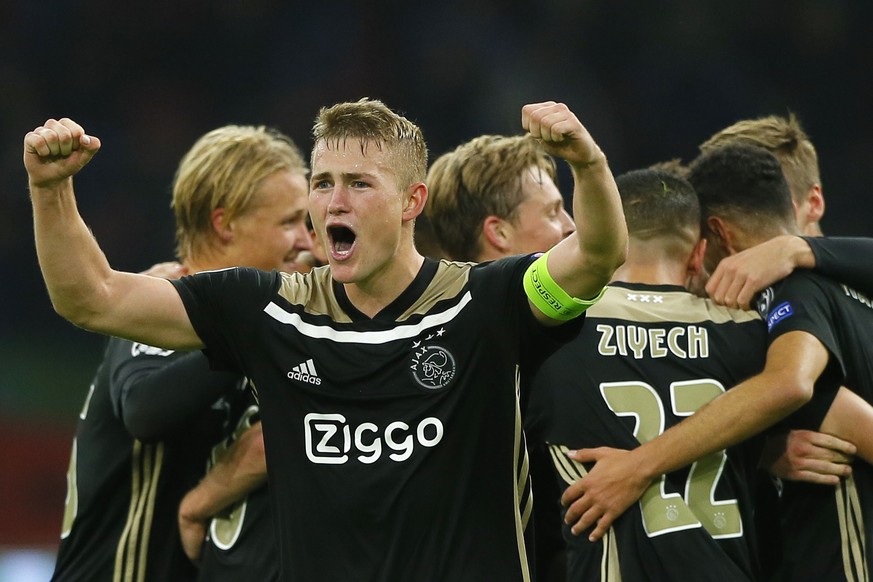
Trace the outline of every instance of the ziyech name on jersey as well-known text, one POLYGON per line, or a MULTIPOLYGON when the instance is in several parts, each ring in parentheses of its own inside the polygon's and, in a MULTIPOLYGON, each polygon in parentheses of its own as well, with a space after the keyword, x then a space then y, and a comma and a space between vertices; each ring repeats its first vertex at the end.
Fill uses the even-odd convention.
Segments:
POLYGON ((632 356, 637 359, 650 358, 663 358, 670 354, 683 359, 704 358, 709 357, 709 339, 707 330, 703 327, 695 325, 681 326, 673 326, 668 328, 646 327, 635 325, 617 325, 597 324, 596 329, 599 334, 598 351, 602 356, 632 356))

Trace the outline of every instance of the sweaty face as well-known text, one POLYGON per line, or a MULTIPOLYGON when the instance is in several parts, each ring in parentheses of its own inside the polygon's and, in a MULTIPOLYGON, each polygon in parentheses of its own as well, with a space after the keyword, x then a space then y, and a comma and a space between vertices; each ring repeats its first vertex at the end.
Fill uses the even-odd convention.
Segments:
POLYGON ((350 139, 343 143, 327 145, 322 141, 317 143, 313 152, 312 175, 310 182, 310 212, 315 232, 324 243, 333 278, 341 283, 366 283, 376 276, 390 271, 401 241, 402 207, 403 195, 398 186, 394 172, 390 169, 391 154, 370 143, 362 152, 360 140, 350 139))
POLYGON ((299 253, 312 247, 306 224, 308 188, 307 179, 302 174, 286 171, 279 171, 265 179, 253 200, 252 206, 231 222, 234 251, 238 265, 254 267, 265 270, 278 269, 287 272, 297 271, 299 267, 297 260, 299 253))
POLYGON ((563 199, 554 182, 546 173, 533 166, 522 174, 522 192, 525 199, 518 208, 515 219, 511 221, 510 254, 523 254, 546 251, 575 231, 575 224, 564 208, 563 199))

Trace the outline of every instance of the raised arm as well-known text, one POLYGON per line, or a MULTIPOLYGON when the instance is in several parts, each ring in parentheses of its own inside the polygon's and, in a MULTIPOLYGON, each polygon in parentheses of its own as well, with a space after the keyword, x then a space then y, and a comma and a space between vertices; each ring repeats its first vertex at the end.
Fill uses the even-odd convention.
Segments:
POLYGON ((76 325, 94 331, 168 348, 178 349, 203 347, 192 327, 180 298, 170 282, 163 279, 113 270, 78 211, 71 178, 86 165, 101 147, 97 137, 88 136, 80 126, 71 120, 65 118, 60 120, 50 120, 24 137, 24 164, 28 174, 34 217, 34 227, 37 255, 53 306, 58 313, 76 325))
MULTIPOLYGON (((573 210, 576 231, 553 248, 549 254, 548 271, 555 283, 571 297, 586 300, 596 298, 626 257, 627 251, 627 231, 618 190, 604 154, 572 111, 565 104, 546 102, 527 105, 522 109, 522 126, 534 137, 540 139, 549 153, 565 160, 570 166, 574 180, 573 210)), ((543 321, 549 321, 537 308, 532 311, 543 321)))

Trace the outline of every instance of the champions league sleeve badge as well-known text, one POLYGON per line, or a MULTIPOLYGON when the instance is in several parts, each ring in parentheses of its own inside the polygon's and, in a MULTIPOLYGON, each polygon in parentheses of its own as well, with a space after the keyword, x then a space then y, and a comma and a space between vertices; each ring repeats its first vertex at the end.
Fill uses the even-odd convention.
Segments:
POLYGON ((767 319, 768 332, 772 330, 775 325, 794 314, 793 309, 790 303, 786 301, 782 303, 773 309, 768 316, 767 319))
POLYGON ((775 293, 773 287, 769 287, 759 293, 755 300, 755 306, 762 318, 766 319, 771 304, 774 298, 775 293))

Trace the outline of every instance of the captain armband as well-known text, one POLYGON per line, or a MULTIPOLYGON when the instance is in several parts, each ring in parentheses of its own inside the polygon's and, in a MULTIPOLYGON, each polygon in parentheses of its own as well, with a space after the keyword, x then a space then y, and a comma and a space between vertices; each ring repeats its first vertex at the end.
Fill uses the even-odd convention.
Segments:
POLYGON ((606 291, 605 286, 597 296, 589 300, 579 299, 571 296, 556 283, 549 273, 547 267, 548 251, 532 263, 528 268, 524 276, 523 283, 525 292, 530 301, 544 314, 549 318, 560 321, 569 321, 579 316, 600 299, 606 291))

